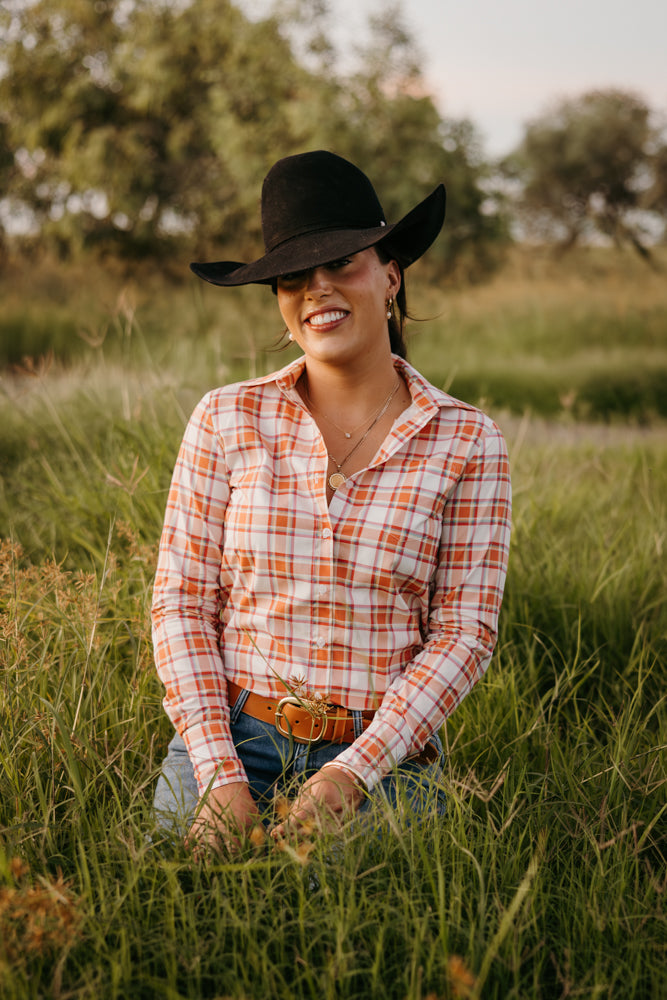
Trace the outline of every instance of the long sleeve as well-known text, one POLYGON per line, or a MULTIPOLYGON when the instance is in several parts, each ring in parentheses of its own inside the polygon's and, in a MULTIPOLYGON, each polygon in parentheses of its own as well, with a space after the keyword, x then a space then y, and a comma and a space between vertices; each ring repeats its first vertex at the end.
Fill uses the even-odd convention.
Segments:
POLYGON ((461 475, 444 508, 439 558, 429 609, 429 633, 423 647, 388 688, 370 728, 337 758, 338 763, 350 766, 371 788, 397 763, 421 748, 483 675, 490 660, 497 637, 498 618, 506 574, 509 549, 511 498, 509 467, 504 440, 496 429, 485 435, 461 475))
POLYGON ((184 738, 200 789, 228 781, 245 779, 245 773, 230 736, 227 691, 220 645, 221 635, 220 615, 225 596, 220 589, 220 568, 224 539, 224 521, 230 490, 222 443, 213 426, 205 397, 194 412, 185 433, 174 471, 166 509, 153 596, 153 639, 157 671, 166 689, 164 704, 174 726, 184 738))

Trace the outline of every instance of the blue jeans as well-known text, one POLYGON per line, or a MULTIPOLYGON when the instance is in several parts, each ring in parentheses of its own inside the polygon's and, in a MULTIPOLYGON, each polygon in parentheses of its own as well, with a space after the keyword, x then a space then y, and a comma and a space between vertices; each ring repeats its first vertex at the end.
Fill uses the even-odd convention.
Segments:
MULTIPOLYGON (((231 731, 235 746, 246 771, 252 794, 262 812, 269 811, 275 795, 290 795, 299 783, 319 770, 322 765, 335 759, 349 744, 300 744, 280 735, 274 726, 251 717, 242 711, 245 699, 242 694, 231 712, 231 731)), ((431 764, 409 759, 400 764, 372 790, 360 807, 358 815, 362 815, 383 804, 418 819, 427 815, 443 815, 447 807, 442 784, 442 747, 439 736, 429 738, 439 754, 431 764)), ((183 833, 190 827, 200 797, 192 765, 181 737, 176 733, 170 743, 155 790, 154 809, 159 826, 183 833)), ((356 735, 361 733, 361 713, 354 713, 356 735)))

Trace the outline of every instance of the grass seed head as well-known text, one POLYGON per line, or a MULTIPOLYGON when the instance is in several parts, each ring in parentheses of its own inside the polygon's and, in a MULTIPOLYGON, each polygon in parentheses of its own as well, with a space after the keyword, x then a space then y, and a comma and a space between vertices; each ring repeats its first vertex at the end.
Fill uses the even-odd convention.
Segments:
POLYGON ((266 832, 264 828, 261 824, 256 824, 250 832, 249 839, 252 845, 257 848, 262 847, 266 842, 266 832))
POLYGON ((447 964, 447 973, 451 989, 454 996, 463 1000, 471 996, 476 986, 476 977, 468 967, 460 956, 456 955, 451 955, 447 964))
POLYGON ((8 971, 28 968, 33 959, 60 950, 74 941, 81 923, 81 915, 79 901, 73 894, 68 883, 59 871, 55 878, 41 877, 35 885, 24 878, 30 869, 20 858, 13 858, 9 863, 9 871, 17 881, 23 880, 19 886, 7 886, 0 888, 0 964, 0 970, 8 971))

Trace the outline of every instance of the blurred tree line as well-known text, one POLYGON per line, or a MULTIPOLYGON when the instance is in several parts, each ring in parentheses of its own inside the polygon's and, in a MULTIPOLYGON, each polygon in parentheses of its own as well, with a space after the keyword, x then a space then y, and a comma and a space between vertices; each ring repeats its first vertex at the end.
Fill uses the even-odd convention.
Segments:
POLYGON ((522 146, 500 166, 485 163, 471 122, 443 119, 423 85, 418 54, 397 5, 388 4, 370 24, 369 43, 358 52, 357 68, 342 68, 333 45, 328 0, 280 0, 266 17, 249 18, 233 0, 0 0, 0 238, 7 242, 23 227, 22 249, 42 247, 65 258, 93 251, 127 260, 142 258, 250 258, 262 251, 258 206, 261 181, 276 158, 309 148, 330 148, 356 162, 373 180, 389 218, 397 218, 443 179, 448 189, 447 225, 430 257, 431 265, 472 279, 490 270, 509 238, 511 211, 521 219, 523 229, 570 246, 595 227, 618 241, 628 238, 644 251, 643 226, 649 213, 663 220, 667 211, 665 142, 641 99, 621 92, 604 92, 563 104, 529 125, 522 146))
POLYGON ((5 73, 0 80, 0 167, 6 210, 31 218, 40 244, 64 257, 92 249, 126 258, 169 257, 177 244, 180 256, 250 258, 261 250, 259 191, 268 168, 280 157, 309 148, 330 148, 354 161, 371 176, 390 219, 399 217, 444 178, 449 192, 448 224, 436 251, 440 261, 471 276, 486 271, 507 234, 506 221, 481 186, 487 171, 469 122, 443 120, 421 84, 418 57, 396 7, 388 6, 372 25, 370 45, 361 54, 358 71, 341 72, 327 32, 327 5, 323 2, 283 2, 267 17, 250 20, 232 0, 4 0, 0 5, 0 51, 5 73))

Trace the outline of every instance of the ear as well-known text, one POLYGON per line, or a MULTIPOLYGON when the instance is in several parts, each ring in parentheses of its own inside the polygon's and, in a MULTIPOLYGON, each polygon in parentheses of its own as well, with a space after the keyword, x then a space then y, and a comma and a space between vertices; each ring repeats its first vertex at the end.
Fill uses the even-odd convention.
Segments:
POLYGON ((401 276, 398 264, 395 260, 390 260, 386 266, 387 268, 387 297, 395 298, 401 286, 401 276))

